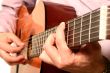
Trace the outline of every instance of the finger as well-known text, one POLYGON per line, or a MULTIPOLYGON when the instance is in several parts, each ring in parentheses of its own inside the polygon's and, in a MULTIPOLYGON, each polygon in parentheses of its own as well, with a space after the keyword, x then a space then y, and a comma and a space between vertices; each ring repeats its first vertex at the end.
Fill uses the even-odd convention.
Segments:
POLYGON ((55 41, 55 35, 53 34, 51 34, 47 39, 45 43, 43 48, 44 48, 45 51, 51 60, 56 64, 59 62, 60 62, 60 56, 57 49, 54 45, 55 41))
POLYGON ((67 58, 72 54, 71 50, 67 47, 67 44, 65 40, 65 36, 64 32, 65 28, 65 23, 63 21, 58 27, 56 31, 56 44, 58 48, 58 50, 62 58, 67 58))
POLYGON ((53 66, 53 62, 52 61, 45 51, 44 51, 40 54, 39 58, 43 61, 49 64, 52 64, 53 66))
POLYGON ((22 50, 23 46, 18 47, 14 47, 7 43, 1 42, 0 43, 0 49, 1 49, 7 52, 12 52, 13 53, 20 52, 22 50))
POLYGON ((10 40, 11 40, 18 46, 24 46, 24 44, 16 35, 12 34, 11 33, 11 37, 10 34, 8 34, 10 40))
POLYGON ((7 63, 11 64, 15 64, 24 62, 25 59, 24 56, 20 55, 15 57, 16 56, 11 56, 7 53, 4 51, 0 49, 0 55, 7 63))

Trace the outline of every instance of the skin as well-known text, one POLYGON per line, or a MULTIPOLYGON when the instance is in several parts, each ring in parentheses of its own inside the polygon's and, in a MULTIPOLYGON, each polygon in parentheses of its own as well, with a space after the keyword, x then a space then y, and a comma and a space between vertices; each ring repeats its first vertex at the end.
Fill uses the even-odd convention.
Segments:
POLYGON ((65 23, 63 23, 65 22, 61 23, 58 27, 56 31, 56 33, 51 34, 47 39, 45 43, 43 49, 44 47, 44 50, 40 56, 41 59, 45 62, 53 65, 59 68, 60 69, 62 69, 68 71, 72 73, 102 73, 104 69, 105 65, 104 63, 104 59, 102 55, 101 54, 101 48, 98 42, 95 42, 82 45, 77 53, 71 51, 69 47, 67 45, 65 41, 64 28, 65 30, 65 23), (55 45, 57 46, 54 46, 55 45))
MULTIPOLYGON (((56 33, 51 34, 47 39, 43 47, 44 49, 44 50, 40 56, 39 58, 43 61, 50 64, 55 66, 60 69, 62 69, 66 71, 68 71, 72 73, 102 73, 105 67, 103 55, 102 57, 101 52, 101 48, 99 44, 97 42, 91 43, 86 44, 82 45, 77 53, 71 51, 69 47, 67 45, 65 41, 64 28, 65 30, 65 23, 61 23, 58 27, 56 31, 56 33), (55 45, 57 46, 54 46, 55 45)), ((0 55, 7 63, 11 64, 11 65, 25 62, 25 59, 23 55, 13 56, 10 55, 10 53, 17 53, 21 51, 25 45, 21 41, 17 36, 12 33, 0 33, 0 55), (14 43, 18 46, 16 46, 14 47, 9 44, 14 43)))
POLYGON ((16 53, 20 52, 23 48, 24 47, 24 43, 22 43, 20 39, 15 35, 12 33, 0 33, 0 57, 2 57, 7 63, 11 65, 15 64, 22 63, 25 59, 23 55, 15 56, 11 56, 10 53, 16 53), (15 42, 17 46, 15 47, 11 46, 12 41, 14 44, 15 42))

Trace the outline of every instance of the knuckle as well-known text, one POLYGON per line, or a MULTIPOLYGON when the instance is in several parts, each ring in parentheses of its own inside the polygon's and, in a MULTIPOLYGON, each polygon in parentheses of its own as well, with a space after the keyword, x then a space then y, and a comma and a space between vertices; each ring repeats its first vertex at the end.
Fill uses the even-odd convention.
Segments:
POLYGON ((11 65, 12 65, 13 61, 8 59, 6 59, 6 62, 11 65))
POLYGON ((62 69, 72 64, 73 62, 74 61, 70 61, 66 60, 67 61, 62 60, 61 62, 57 62, 56 66, 57 64, 57 68, 62 69))
POLYGON ((59 64, 58 63, 57 68, 62 69, 64 66, 65 65, 59 64))
POLYGON ((46 45, 44 43, 43 47, 44 51, 46 49, 46 45))
POLYGON ((23 49, 18 47, 17 49, 16 47, 14 51, 17 52, 19 52, 23 49))
POLYGON ((12 66, 13 64, 14 66, 14 62, 10 61, 7 62, 7 63, 12 66))
POLYGON ((8 52, 13 53, 14 52, 13 48, 11 48, 7 49, 8 52))
POLYGON ((61 62, 57 62, 56 66, 58 67, 56 68, 62 69, 65 65, 61 62))
POLYGON ((12 48, 11 49, 10 47, 9 52, 13 53, 18 51, 18 49, 12 48))

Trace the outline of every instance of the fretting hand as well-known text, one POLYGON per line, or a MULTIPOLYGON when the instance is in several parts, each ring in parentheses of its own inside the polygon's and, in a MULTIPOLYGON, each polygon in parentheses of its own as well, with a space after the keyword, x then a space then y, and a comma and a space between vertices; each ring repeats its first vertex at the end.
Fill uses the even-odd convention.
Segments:
POLYGON ((72 52, 68 47, 65 41, 65 37, 64 33, 65 25, 64 23, 61 23, 58 27, 56 31, 56 33, 51 34, 47 39, 45 43, 43 49, 44 47, 44 50, 40 56, 41 59, 45 62, 53 65, 60 69, 74 73, 102 73, 104 69, 105 65, 104 67, 105 64, 104 63, 103 56, 101 54, 101 49, 100 45, 96 42, 83 45, 82 45, 77 53, 72 52))

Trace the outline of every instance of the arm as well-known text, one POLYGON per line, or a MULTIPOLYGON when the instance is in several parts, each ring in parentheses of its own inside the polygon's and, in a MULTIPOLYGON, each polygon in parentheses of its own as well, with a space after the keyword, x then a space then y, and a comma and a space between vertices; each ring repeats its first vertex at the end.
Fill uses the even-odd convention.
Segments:
POLYGON ((20 7, 22 4, 22 0, 3 0, 2 6, 2 10, 0 12, 0 32, 14 32, 15 33, 16 26, 17 12, 20 7))
POLYGON ((102 73, 104 71, 105 67, 104 59, 102 55, 101 54, 101 48, 99 44, 97 42, 85 44, 77 48, 79 50, 76 52, 75 53, 73 48, 73 50, 69 50, 71 49, 67 47, 65 40, 64 31, 64 29, 65 27, 63 22, 60 26, 59 25, 56 31, 56 33, 50 35, 47 39, 43 48, 44 48, 44 50, 40 56, 41 59, 45 62, 53 65, 56 66, 56 67, 72 73, 102 73))
POLYGON ((20 61, 25 59, 24 58, 22 55, 20 55, 16 57, 12 56, 11 57, 9 53, 16 53, 20 51, 21 51, 21 48, 22 50, 24 44, 21 42, 19 38, 15 36, 16 35, 12 33, 15 33, 16 27, 17 13, 17 12, 22 4, 22 0, 3 0, 2 6, 2 10, 0 10, 0 57, 4 59, 4 60, 10 64, 14 64, 22 62, 20 61), (14 43, 18 46, 17 47, 13 47, 9 44, 14 43))

